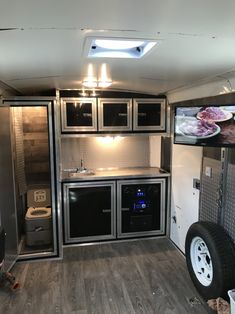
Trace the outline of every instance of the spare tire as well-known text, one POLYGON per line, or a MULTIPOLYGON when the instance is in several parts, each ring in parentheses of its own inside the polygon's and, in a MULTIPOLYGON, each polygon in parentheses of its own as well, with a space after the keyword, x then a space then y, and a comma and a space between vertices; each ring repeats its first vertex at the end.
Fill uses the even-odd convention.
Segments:
POLYGON ((227 298, 227 291, 230 289, 235 288, 235 251, 233 243, 231 239, 222 227, 214 223, 201 221, 192 224, 187 233, 185 245, 185 251, 187 266, 190 276, 196 288, 205 300, 212 299, 219 297, 227 298))

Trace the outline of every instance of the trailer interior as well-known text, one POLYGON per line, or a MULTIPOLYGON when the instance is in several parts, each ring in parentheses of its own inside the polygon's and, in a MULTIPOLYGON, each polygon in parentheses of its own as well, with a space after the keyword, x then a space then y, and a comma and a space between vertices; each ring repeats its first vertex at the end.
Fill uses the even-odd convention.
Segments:
POLYGON ((218 1, 130 0, 70 1, 0 0, 0 234, 0 313, 57 313, 76 314, 131 313, 156 314, 220 313, 222 307, 235 313, 235 152, 235 63, 234 16, 235 4, 232 0, 218 1))

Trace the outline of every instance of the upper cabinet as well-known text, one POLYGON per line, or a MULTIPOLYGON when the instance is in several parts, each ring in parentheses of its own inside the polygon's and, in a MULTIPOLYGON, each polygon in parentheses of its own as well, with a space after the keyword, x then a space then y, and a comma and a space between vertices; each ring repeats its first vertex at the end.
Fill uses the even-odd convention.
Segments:
POLYGON ((133 114, 134 118, 133 125, 133 130, 136 131, 165 131, 166 127, 165 126, 165 112, 166 110, 165 99, 147 98, 146 99, 142 98, 134 99, 133 100, 133 108, 134 112, 133 114))
POLYGON ((124 97, 119 96, 115 97, 108 97, 94 98, 96 97, 83 98, 61 97, 61 129, 63 133, 105 133, 125 132, 128 133, 161 133, 166 132, 166 99, 162 98, 146 97, 139 98, 131 97, 124 97))
POLYGON ((132 99, 116 98, 115 99, 111 98, 98 98, 98 103, 99 131, 132 131, 132 99))
POLYGON ((93 132, 97 131, 97 115, 96 98, 61 98, 61 114, 62 132, 93 132))

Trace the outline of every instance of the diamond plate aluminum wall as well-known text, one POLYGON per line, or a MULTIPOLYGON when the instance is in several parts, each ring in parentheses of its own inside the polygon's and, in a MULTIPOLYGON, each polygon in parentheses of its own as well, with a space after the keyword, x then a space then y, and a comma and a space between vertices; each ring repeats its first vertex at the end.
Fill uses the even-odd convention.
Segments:
POLYGON ((221 161, 205 157, 203 159, 201 179, 201 192, 200 201, 199 216, 199 220, 208 221, 218 223, 219 215, 219 210, 218 201, 220 182, 221 177, 222 165, 221 161), (212 169, 211 176, 206 176, 206 167, 210 167, 212 169))
POLYGON ((224 216, 223 217, 223 226, 224 228, 233 240, 235 244, 235 165, 231 164, 228 164, 227 174, 226 179, 226 184, 225 199, 223 211, 224 216))

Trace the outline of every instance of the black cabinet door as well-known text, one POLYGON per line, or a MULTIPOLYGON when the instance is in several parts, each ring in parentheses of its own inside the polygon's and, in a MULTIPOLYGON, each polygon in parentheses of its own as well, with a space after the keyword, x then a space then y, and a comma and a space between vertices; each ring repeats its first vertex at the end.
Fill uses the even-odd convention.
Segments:
POLYGON ((134 99, 134 130, 147 130, 164 131, 165 129, 165 100, 163 99, 134 99))
POLYGON ((67 204, 65 204, 65 208, 66 224, 65 229, 67 234, 65 235, 69 242, 78 242, 112 238, 114 235, 114 184, 111 183, 106 185, 104 184, 96 186, 88 184, 81 186, 68 186, 66 191, 67 195, 67 204))
POLYGON ((99 99, 99 103, 98 107, 99 113, 99 130, 102 131, 115 131, 119 130, 121 131, 125 130, 130 131, 131 129, 131 118, 132 114, 131 109, 131 99, 99 99))
POLYGON ((61 110, 62 116, 62 131, 67 132, 83 132, 96 131, 97 129, 96 104, 96 100, 92 98, 90 99, 80 98, 82 99, 72 99, 70 100, 66 99, 62 100, 62 106, 61 104, 62 112, 61 110))
POLYGON ((135 236, 139 234, 147 235, 152 233, 157 234, 163 233, 164 227, 163 223, 164 219, 165 191, 165 180, 159 180, 155 181, 147 180, 136 180, 135 182, 119 183, 119 196, 118 194, 119 201, 118 211, 119 215, 118 228, 118 233, 119 237, 135 236))

